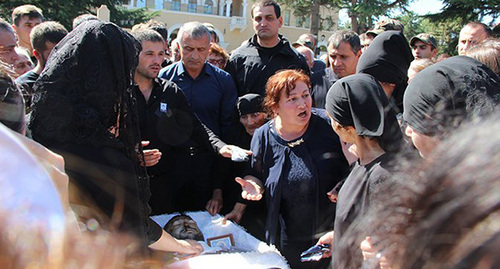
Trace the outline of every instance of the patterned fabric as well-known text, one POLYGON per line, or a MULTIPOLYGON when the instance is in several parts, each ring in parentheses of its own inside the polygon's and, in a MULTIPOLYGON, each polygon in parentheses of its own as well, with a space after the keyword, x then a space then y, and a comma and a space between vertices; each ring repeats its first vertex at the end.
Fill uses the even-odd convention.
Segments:
POLYGON ((34 106, 30 126, 34 139, 47 146, 56 143, 66 143, 89 144, 127 149, 129 158, 137 158, 136 150, 140 141, 137 125, 136 113, 132 110, 134 100, 132 94, 132 75, 137 63, 140 44, 132 37, 114 24, 95 21, 89 21, 74 30, 63 39, 54 49, 48 61, 45 69, 41 74, 34 86, 34 106), (110 131, 115 130, 116 136, 110 131))

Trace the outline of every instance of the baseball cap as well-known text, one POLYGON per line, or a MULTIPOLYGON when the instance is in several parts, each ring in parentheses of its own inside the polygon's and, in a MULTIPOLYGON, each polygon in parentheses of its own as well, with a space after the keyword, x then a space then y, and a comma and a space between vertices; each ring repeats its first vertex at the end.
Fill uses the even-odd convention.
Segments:
POLYGON ((314 45, 312 41, 308 39, 307 40, 301 36, 298 40, 293 43, 292 46, 296 47, 298 45, 306 46, 307 47, 314 51, 315 51, 314 45))
POLYGON ((385 31, 392 30, 394 30, 402 32, 404 31, 404 26, 399 20, 391 19, 385 19, 387 20, 382 20, 376 23, 375 27, 372 29, 367 31, 366 34, 371 34, 375 36, 379 35, 380 34, 385 31))
POLYGON ((438 47, 436 38, 432 35, 424 33, 421 33, 411 38, 410 42, 410 46, 413 46, 415 42, 419 40, 423 42, 424 43, 429 44, 435 48, 437 48, 438 47))

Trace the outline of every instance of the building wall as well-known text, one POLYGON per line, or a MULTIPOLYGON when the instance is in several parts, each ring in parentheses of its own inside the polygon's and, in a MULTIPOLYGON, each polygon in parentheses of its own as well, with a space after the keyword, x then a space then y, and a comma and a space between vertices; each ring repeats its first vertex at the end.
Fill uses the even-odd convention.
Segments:
MULTIPOLYGON (((251 7, 253 2, 249 0, 247 2, 246 15, 241 14, 244 10, 242 0, 233 0, 232 8, 233 6, 232 14, 243 15, 242 17, 246 17, 246 28, 242 29, 238 28, 231 30, 231 20, 236 16, 230 17, 220 16, 215 14, 219 13, 219 8, 218 4, 223 5, 224 0, 212 0, 214 5, 213 11, 214 15, 204 14, 204 0, 197 0, 198 5, 197 9, 197 13, 193 13, 187 12, 188 8, 188 0, 181 0, 181 11, 171 11, 172 0, 165 0, 163 3, 164 10, 158 10, 154 7, 159 5, 158 0, 144 0, 145 5, 151 10, 160 12, 160 15, 153 19, 166 23, 169 33, 175 32, 184 23, 192 21, 209 22, 215 26, 219 36, 221 45, 229 52, 239 47, 241 43, 254 35, 251 17, 251 7)), ((309 32, 309 28, 304 26, 298 28, 296 25, 297 18, 292 14, 294 12, 282 5, 282 13, 284 14, 286 10, 290 10, 290 26, 284 26, 280 29, 280 33, 286 37, 291 42, 295 41, 301 34, 309 32)), ((323 35, 326 42, 329 36, 337 29, 337 25, 333 25, 328 31, 324 30, 318 33, 318 41, 321 41, 323 35)), ((338 10, 328 10, 323 8, 321 11, 321 17, 328 15, 333 17, 335 22, 338 22, 338 10)), ((137 0, 134 0, 130 7, 136 7, 137 0)), ((325 42, 319 44, 326 45, 325 42)))

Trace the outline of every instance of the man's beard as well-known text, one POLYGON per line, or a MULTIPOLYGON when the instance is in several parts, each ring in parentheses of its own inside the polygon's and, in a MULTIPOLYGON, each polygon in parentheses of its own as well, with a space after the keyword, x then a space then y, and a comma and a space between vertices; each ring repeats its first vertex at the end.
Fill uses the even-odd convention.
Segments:
MULTIPOLYGON (((204 237, 202 233, 201 232, 191 233, 187 233, 186 230, 181 230, 175 237, 178 239, 189 239, 199 241, 204 241, 204 237)), ((190 228, 189 230, 191 230, 190 228)))

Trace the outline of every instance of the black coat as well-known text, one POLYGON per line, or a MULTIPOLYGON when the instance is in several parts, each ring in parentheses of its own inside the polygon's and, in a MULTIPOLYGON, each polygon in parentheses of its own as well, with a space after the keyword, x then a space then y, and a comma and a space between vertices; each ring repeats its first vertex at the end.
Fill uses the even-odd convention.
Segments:
POLYGON ((256 93, 265 96, 266 91, 265 86, 269 77, 276 73, 276 71, 284 69, 301 69, 309 75, 309 68, 304 58, 300 53, 293 49, 287 39, 281 36, 278 45, 273 48, 263 48, 258 44, 256 35, 255 35, 233 52, 229 61, 226 66, 226 70, 232 77, 235 82, 238 92, 238 97, 248 93, 256 93))

